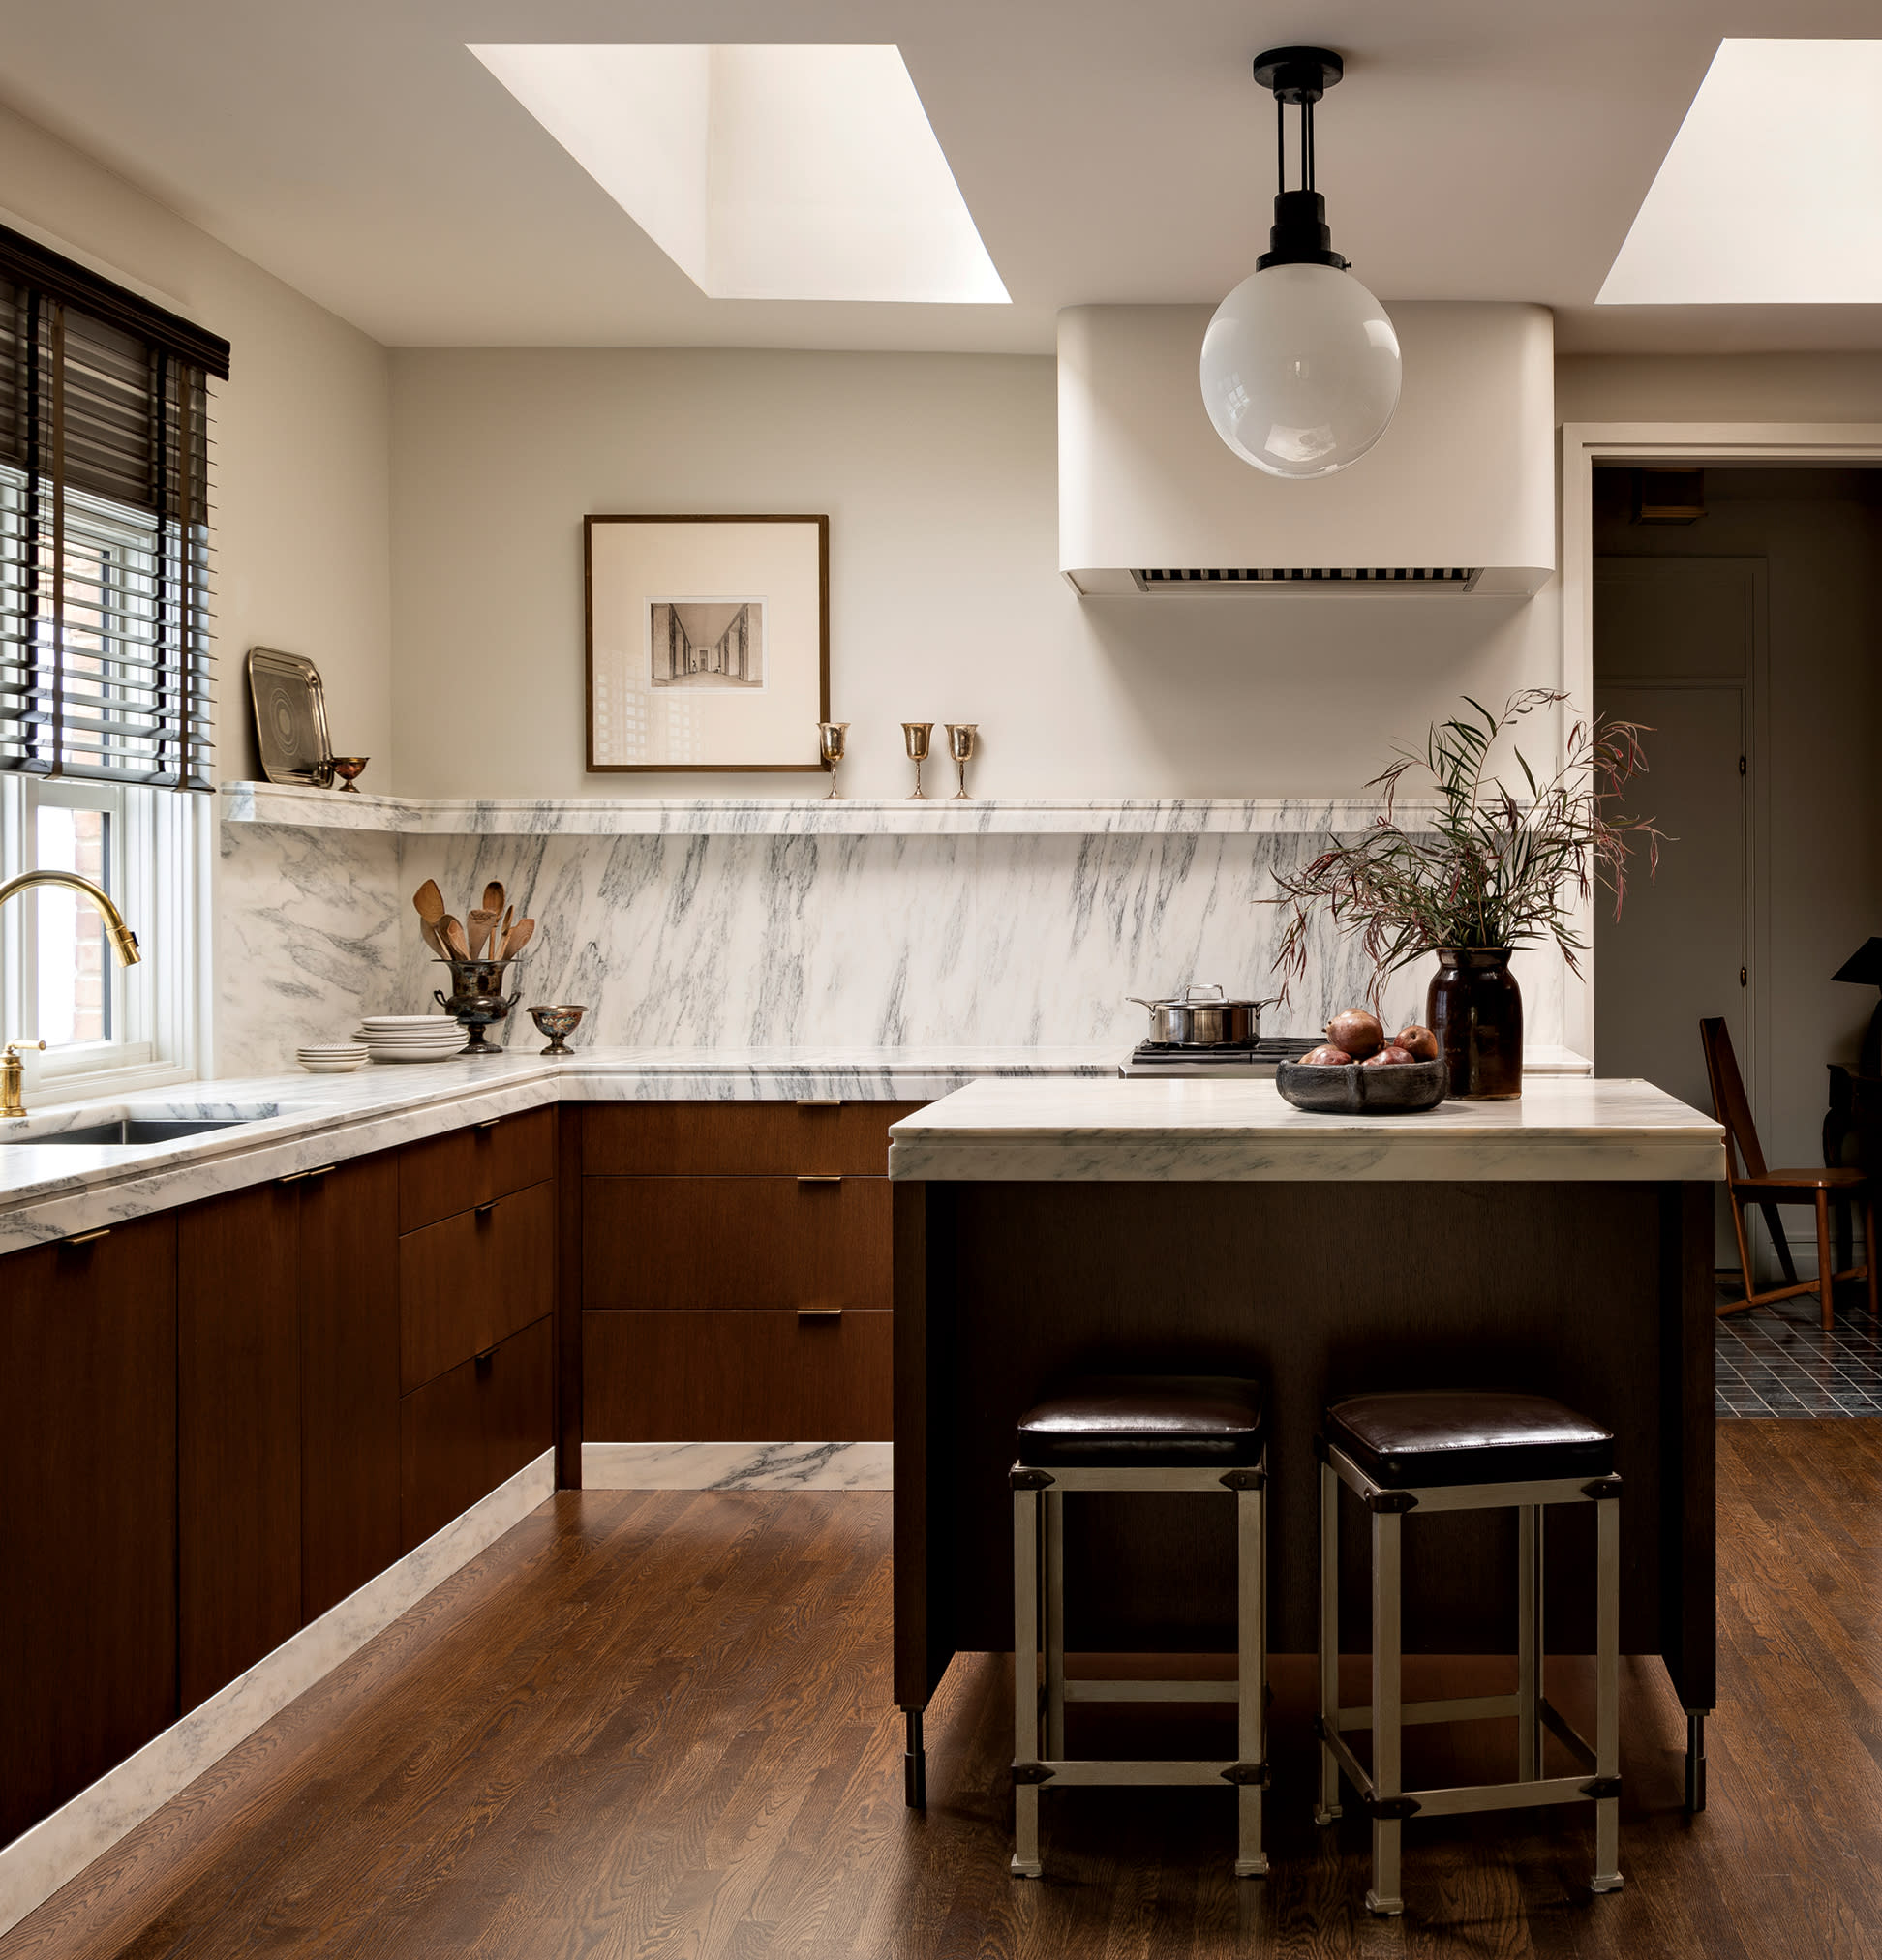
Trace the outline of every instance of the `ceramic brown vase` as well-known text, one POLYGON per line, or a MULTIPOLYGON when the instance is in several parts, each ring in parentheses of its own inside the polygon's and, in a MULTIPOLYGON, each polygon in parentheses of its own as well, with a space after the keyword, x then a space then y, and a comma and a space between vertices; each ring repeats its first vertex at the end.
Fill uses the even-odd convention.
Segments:
POLYGON ((1519 985, 1508 970, 1511 949, 1439 949, 1434 950, 1441 966, 1429 984, 1426 1017, 1451 1072, 1449 1093, 1453 1098, 1487 1100, 1511 1099, 1521 1096, 1523 1058, 1523 1010, 1519 985))

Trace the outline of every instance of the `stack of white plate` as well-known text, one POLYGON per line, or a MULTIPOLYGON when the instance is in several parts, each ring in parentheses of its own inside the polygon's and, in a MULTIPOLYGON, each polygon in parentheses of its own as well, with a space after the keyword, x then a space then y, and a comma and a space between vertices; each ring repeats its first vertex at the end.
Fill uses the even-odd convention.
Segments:
POLYGON ((349 1072, 361 1067, 368 1058, 368 1047, 362 1040, 356 1039, 349 1041, 302 1044, 295 1052, 297 1062, 308 1070, 315 1072, 349 1072))
POLYGON ((460 1054, 467 1043, 466 1032, 454 1018, 433 1015, 383 1015, 363 1017, 359 1034, 374 1063, 414 1063, 440 1060, 460 1054))

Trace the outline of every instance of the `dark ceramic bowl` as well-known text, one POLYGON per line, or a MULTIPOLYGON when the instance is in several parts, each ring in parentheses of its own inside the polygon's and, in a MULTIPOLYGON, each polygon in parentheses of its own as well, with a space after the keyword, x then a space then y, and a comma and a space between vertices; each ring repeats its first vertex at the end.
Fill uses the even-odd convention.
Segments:
POLYGON ((1433 1109, 1446 1098, 1449 1075, 1448 1063, 1442 1059, 1369 1068, 1356 1064, 1342 1066, 1316 1066, 1284 1061, 1277 1064, 1276 1085, 1283 1098, 1295 1107, 1316 1112, 1341 1114, 1414 1113, 1433 1109))

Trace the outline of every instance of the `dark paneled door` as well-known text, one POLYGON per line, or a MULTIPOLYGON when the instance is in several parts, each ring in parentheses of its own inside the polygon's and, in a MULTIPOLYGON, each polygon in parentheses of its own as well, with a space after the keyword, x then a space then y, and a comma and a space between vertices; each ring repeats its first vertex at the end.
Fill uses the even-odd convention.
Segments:
POLYGON ((165 1214, 115 1226, 87 1245, 63 1244, 8 1255, 0 1284, 0 1842, 10 1841, 161 1732, 177 1714, 177 1500, 175 1216, 165 1214))

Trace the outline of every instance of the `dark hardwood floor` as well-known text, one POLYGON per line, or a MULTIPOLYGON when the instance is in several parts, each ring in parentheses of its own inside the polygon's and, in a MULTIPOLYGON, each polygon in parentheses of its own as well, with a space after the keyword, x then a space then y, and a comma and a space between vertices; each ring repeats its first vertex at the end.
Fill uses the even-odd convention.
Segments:
MULTIPOLYGON (((932 1709, 929 1812, 902 1809, 899 1725, 889 1697, 890 1501, 884 1494, 565 1494, 544 1508, 161 1811, 0 1943, 0 1960, 83 1955, 198 1960, 259 1954, 762 1960, 760 1956, 1053 1956, 1614 1955, 1617 1960, 1882 1954, 1882 1421, 1762 1421, 1720 1425, 1721 1706, 1711 1730, 1711 1809, 1694 1821, 1680 1811, 1682 1721, 1656 1666, 1629 1670, 1624 1707, 1624 1893, 1589 1896, 1590 1825, 1583 1810, 1427 1822, 1407 1827, 1406 1919, 1375 1923, 1363 1912, 1368 1826, 1354 1814, 1325 1834, 1312 1826, 1308 1674, 1298 1662, 1278 1669, 1269 1879, 1235 1882, 1229 1793, 1067 1792, 1046 1803, 1047 1880, 1007 1876, 1010 1664, 962 1656, 932 1709)), ((1430 1767, 1466 1769, 1510 1744, 1432 1734, 1430 1767)))

